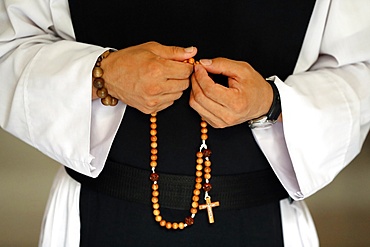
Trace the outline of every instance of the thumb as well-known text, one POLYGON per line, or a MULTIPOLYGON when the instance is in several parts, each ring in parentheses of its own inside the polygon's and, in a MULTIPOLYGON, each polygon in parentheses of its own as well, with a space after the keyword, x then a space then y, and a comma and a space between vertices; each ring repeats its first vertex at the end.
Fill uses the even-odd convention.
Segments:
POLYGON ((245 63, 238 61, 232 60, 224 58, 217 58, 213 59, 201 59, 200 62, 207 71, 208 72, 214 74, 219 74, 232 78, 237 78, 241 73, 245 69, 243 65, 245 63))
POLYGON ((185 48, 176 46, 169 46, 159 45, 152 50, 155 54, 163 58, 173 60, 179 61, 183 61, 193 57, 195 56, 197 52, 197 48, 192 46, 190 47, 185 48))

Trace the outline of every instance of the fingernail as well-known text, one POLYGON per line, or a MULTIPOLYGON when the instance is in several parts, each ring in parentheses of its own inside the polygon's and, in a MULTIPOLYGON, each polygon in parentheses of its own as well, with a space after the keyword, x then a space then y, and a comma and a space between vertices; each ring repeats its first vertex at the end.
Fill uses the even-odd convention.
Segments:
POLYGON ((203 65, 208 66, 206 65, 211 65, 212 64, 212 60, 210 59, 200 59, 200 63, 203 65))
POLYGON ((184 49, 186 53, 187 52, 190 53, 194 51, 194 47, 192 46, 184 49))

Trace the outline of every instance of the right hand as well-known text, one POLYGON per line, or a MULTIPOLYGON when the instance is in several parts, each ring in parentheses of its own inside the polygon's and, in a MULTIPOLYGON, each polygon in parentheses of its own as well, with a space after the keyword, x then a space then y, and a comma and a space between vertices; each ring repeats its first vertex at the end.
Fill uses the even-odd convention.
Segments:
POLYGON ((173 104, 175 100, 181 97, 183 91, 189 87, 189 78, 193 70, 193 66, 182 61, 195 56, 197 50, 195 47, 185 48, 170 46, 165 46, 155 42, 149 42, 143 44, 126 48, 110 54, 107 58, 102 61, 101 67, 104 72, 103 77, 110 95, 135 108, 146 114, 157 112, 162 110, 173 104))

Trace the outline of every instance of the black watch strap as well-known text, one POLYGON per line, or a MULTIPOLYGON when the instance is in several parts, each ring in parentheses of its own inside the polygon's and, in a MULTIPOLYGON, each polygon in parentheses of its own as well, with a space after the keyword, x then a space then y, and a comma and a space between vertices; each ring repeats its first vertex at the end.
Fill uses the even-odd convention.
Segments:
POLYGON ((275 81, 267 80, 267 82, 271 85, 273 92, 273 101, 271 106, 267 114, 266 113, 267 119, 268 120, 273 121, 273 122, 277 121, 277 120, 281 113, 282 112, 281 105, 280 95, 277 87, 274 82, 275 81))
POLYGON ((278 90, 274 82, 274 81, 269 78, 268 77, 267 82, 271 85, 273 92, 273 101, 271 106, 267 114, 255 119, 249 120, 248 123, 250 128, 253 129, 257 129, 255 128, 262 129, 271 127, 275 122, 276 122, 280 115, 282 111, 281 106, 280 95, 278 90))

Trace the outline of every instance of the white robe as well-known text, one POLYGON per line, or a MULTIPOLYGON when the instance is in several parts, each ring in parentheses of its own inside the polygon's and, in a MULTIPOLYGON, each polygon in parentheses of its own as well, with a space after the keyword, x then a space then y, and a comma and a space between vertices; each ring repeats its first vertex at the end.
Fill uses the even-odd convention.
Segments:
MULTIPOLYGON (((343 0, 317 0, 302 48, 293 74, 283 82, 276 76, 275 81, 281 96, 284 122, 276 124, 270 129, 253 131, 254 136, 279 179, 295 202, 291 204, 286 200, 281 201, 282 220, 285 246, 318 246, 318 240, 312 220, 303 200, 325 186, 359 153, 370 126, 370 2, 366 0, 347 1, 343 0)), ((4 129, 62 164, 91 177, 97 177, 102 170, 111 145, 125 111, 125 105, 121 101, 117 107, 103 107, 98 100, 91 103, 91 71, 97 58, 106 48, 76 42, 67 0, 37 0, 29 1, 5 0, 0 2, 0 126, 4 129)), ((71 179, 62 168, 54 181, 44 220, 40 246, 64 246, 73 247, 79 245, 79 200, 80 184, 71 179)))

